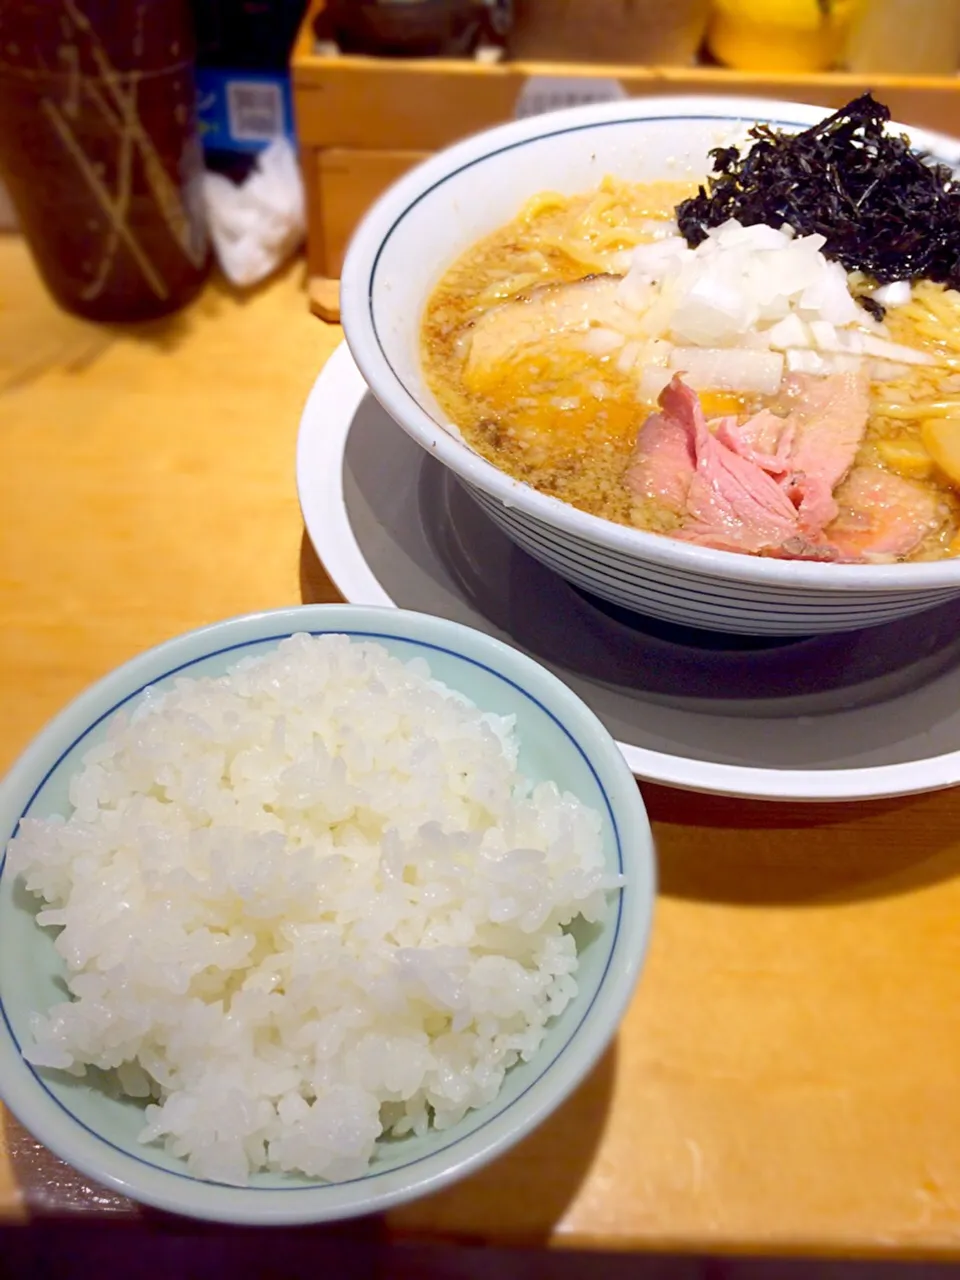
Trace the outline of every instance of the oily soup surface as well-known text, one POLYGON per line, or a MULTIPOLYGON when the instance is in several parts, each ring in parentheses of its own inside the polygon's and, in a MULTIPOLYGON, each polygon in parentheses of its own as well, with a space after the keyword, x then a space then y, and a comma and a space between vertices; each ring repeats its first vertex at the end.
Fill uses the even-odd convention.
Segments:
MULTIPOLYGON (((508 474, 599 517, 668 534, 675 524, 658 506, 638 504, 622 481, 640 428, 656 406, 656 397, 642 392, 635 370, 625 369, 617 351, 603 349, 604 311, 635 247, 669 235, 676 207, 697 185, 672 182, 633 184, 607 178, 595 190, 568 197, 546 191, 529 202, 515 219, 468 250, 445 274, 424 311, 421 351, 427 380, 441 407, 475 450, 508 474), (485 331, 496 308, 517 299, 528 299, 527 315, 490 342, 485 331), (579 326, 559 312, 549 285, 576 285, 560 306, 583 312, 579 326)), ((956 553, 960 513, 956 487, 931 456, 924 427, 960 415, 960 294, 922 280, 915 286, 910 304, 887 311, 886 324, 890 340, 934 353, 937 364, 901 370, 901 376, 870 383, 870 418, 855 463, 890 471, 935 493, 943 520, 906 559, 937 559, 956 553)), ((748 415, 766 407, 784 413, 783 397, 699 389, 707 419, 726 414, 748 415)), ((853 293, 871 283, 850 278, 853 293)))

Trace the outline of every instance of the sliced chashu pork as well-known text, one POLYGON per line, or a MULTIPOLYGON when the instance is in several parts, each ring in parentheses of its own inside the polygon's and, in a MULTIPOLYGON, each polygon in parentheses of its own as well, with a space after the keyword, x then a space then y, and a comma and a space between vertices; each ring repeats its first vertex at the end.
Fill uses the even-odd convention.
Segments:
POLYGON ((827 377, 795 375, 787 381, 787 403, 791 406, 785 421, 785 430, 790 433, 788 452, 789 470, 785 482, 806 528, 823 529, 839 513, 833 491, 849 472, 864 435, 869 412, 869 382, 864 374, 843 373, 827 377))
POLYGON ((854 468, 835 494, 840 513, 826 531, 826 536, 845 558, 887 562, 901 559, 915 551, 926 537, 940 528, 948 512, 934 493, 918 484, 878 467, 860 466, 854 468))
POLYGON ((779 479, 798 511, 804 532, 814 536, 836 517, 839 509, 833 495, 836 486, 848 474, 864 434, 869 408, 867 379, 859 374, 845 373, 826 377, 793 374, 786 382, 782 404, 788 411, 781 416, 766 409, 739 426, 729 419, 718 425, 717 435, 731 448, 779 479))
MULTIPOLYGON (((890 561, 910 555, 947 518, 944 506, 930 490, 878 467, 852 466, 863 436, 869 410, 868 381, 863 375, 846 373, 826 378, 794 374, 786 383, 782 404, 788 411, 781 421, 781 434, 776 438, 775 457, 755 455, 759 463, 778 475, 797 509, 805 535, 822 534, 840 559, 890 561), (781 462, 787 463, 784 472, 776 471, 781 462)), ((740 434, 769 452, 777 416, 764 412, 739 428, 740 434)))
POLYGON ((653 505, 676 519, 681 519, 687 515, 690 487, 697 468, 697 442, 699 435, 699 421, 703 416, 698 397, 675 377, 660 396, 660 412, 650 415, 640 429, 623 481, 634 498, 653 505))
MULTIPOLYGON (((752 553, 788 547, 784 554, 811 555, 814 549, 804 536, 798 512, 782 484, 745 451, 732 448, 719 431, 715 434, 708 428, 698 396, 676 376, 660 396, 660 412, 651 416, 641 429, 624 482, 638 499, 656 503, 683 522, 673 537, 721 549, 752 553)), ((722 427, 735 427, 735 423, 724 419, 722 427)))
POLYGON ((549 347, 559 336, 583 333, 592 328, 608 329, 625 336, 638 332, 637 319, 618 302, 620 277, 612 275, 594 275, 573 283, 538 286, 522 297, 504 303, 486 312, 465 331, 469 346, 465 367, 465 376, 468 381, 531 349, 549 347))
POLYGON ((863 373, 840 373, 824 377, 805 374, 792 374, 785 380, 785 392, 782 402, 787 409, 785 424, 791 433, 789 457, 792 470, 823 482, 831 492, 849 470, 863 437, 869 411, 869 380, 863 373))
POLYGON ((789 413, 784 417, 765 411, 739 425, 731 418, 707 427, 696 395, 676 378, 661 397, 661 409, 642 426, 624 482, 637 498, 661 504, 681 525, 672 536, 721 549, 744 551, 789 558, 889 561, 909 556, 943 521, 947 513, 935 493, 878 467, 851 466, 865 428, 867 408, 865 384, 847 374, 835 378, 792 381, 789 413))

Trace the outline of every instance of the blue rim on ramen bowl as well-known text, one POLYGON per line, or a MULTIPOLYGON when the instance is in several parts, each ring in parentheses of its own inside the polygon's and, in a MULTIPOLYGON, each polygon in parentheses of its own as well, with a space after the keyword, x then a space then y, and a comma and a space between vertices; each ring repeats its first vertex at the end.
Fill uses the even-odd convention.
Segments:
POLYGON ((550 1115, 589 1073, 616 1031, 640 972, 649 936, 655 888, 654 849, 643 801, 616 744, 591 711, 560 680, 512 647, 459 624, 402 610, 318 604, 230 619, 172 639, 116 669, 75 700, 40 733, 0 784, 0 849, 5 850, 22 817, 69 812, 67 784, 86 752, 104 738, 114 713, 131 705, 148 685, 162 688, 181 676, 220 675, 241 658, 263 653, 294 632, 337 633, 375 639, 402 659, 426 658, 432 675, 488 711, 516 716, 521 770, 534 779, 552 779, 601 813, 604 852, 611 870, 623 872, 626 886, 613 898, 604 923, 592 928, 581 946, 577 996, 550 1026, 538 1055, 510 1070, 498 1098, 449 1129, 383 1143, 365 1176, 333 1184, 293 1175, 261 1173, 242 1188, 200 1180, 160 1147, 139 1145, 143 1103, 120 1098, 100 1081, 32 1067, 23 1056, 31 1015, 64 999, 64 965, 54 946, 54 931, 36 925, 37 903, 7 866, 0 861, 0 1096, 33 1136, 85 1175, 115 1190, 159 1209, 205 1219, 246 1224, 285 1224, 330 1221, 372 1212, 433 1192, 504 1152, 550 1115))
MULTIPOLYGON (((711 148, 743 140, 746 128, 760 121, 787 130, 803 129, 829 115, 827 108, 757 98, 698 96, 633 99, 551 113, 488 130, 437 154, 401 178, 371 208, 353 238, 341 277, 341 317, 350 351, 375 397, 400 426, 466 484, 486 512, 519 546, 576 585, 611 602, 666 621, 723 632, 759 635, 796 635, 855 630, 925 610, 960 594, 960 559, 900 564, 835 564, 757 557, 695 545, 601 519, 515 480, 472 450, 441 410, 425 381, 420 361, 420 327, 426 303, 445 271, 472 245, 515 217, 527 199, 546 189, 571 194, 592 189, 607 175, 637 182, 705 177, 711 148)), ((915 145, 957 168, 960 142, 938 134, 894 125, 909 134, 915 145)))

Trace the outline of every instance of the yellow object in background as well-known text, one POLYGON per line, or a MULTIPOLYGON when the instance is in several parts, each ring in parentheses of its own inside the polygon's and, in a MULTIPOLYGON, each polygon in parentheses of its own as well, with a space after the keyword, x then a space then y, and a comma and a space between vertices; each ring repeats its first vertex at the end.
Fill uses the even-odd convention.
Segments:
POLYGON ((869 4, 851 25, 845 60, 849 69, 857 72, 944 75, 954 75, 960 62, 960 0, 869 0, 869 4))
POLYGON ((922 428, 922 441, 936 465, 954 485, 960 486, 960 419, 948 418, 925 421, 922 428))
POLYGON ((809 72, 827 69, 837 62, 843 50, 851 20, 862 6, 863 0, 714 0, 707 41, 711 52, 718 60, 736 69, 751 71, 809 72))

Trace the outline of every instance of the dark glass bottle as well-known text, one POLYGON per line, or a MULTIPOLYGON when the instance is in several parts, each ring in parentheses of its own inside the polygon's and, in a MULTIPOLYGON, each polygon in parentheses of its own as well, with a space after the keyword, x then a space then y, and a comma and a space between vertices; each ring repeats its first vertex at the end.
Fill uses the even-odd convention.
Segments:
POLYGON ((201 192, 203 161, 196 127, 192 30, 187 0, 0 0, 0 171, 41 274, 52 294, 65 308, 98 321, 151 319, 182 307, 200 288, 210 262, 201 192))

